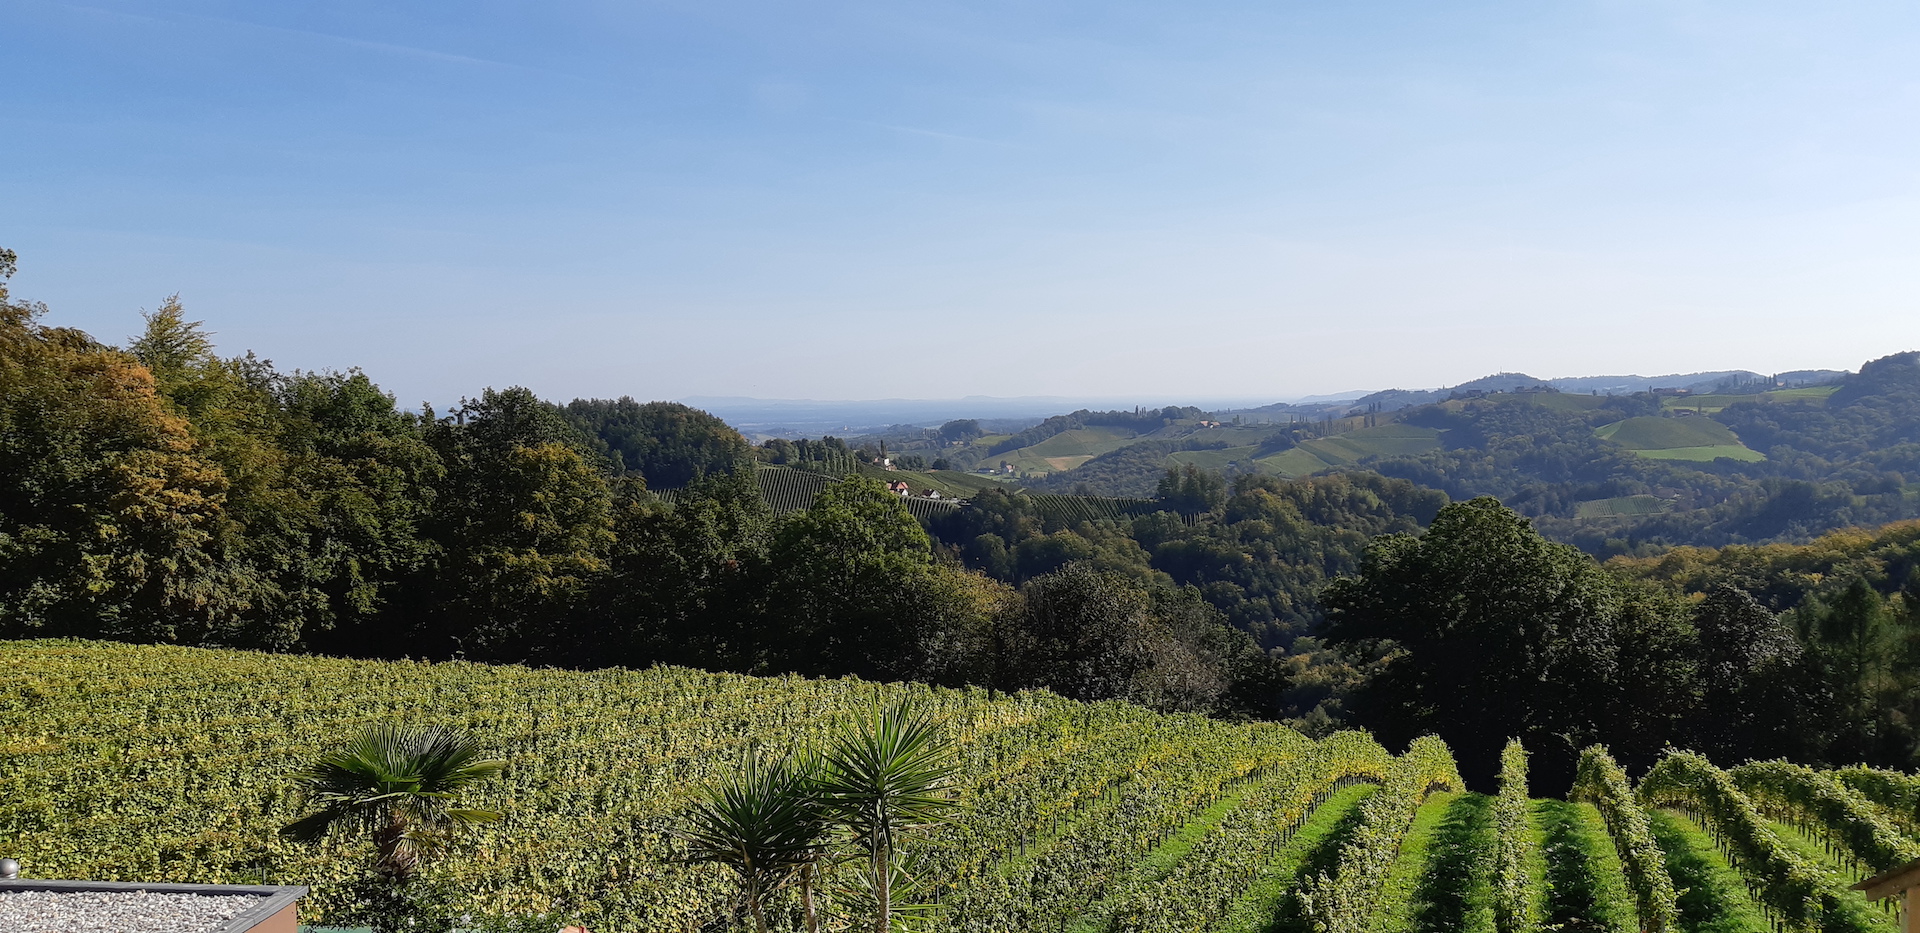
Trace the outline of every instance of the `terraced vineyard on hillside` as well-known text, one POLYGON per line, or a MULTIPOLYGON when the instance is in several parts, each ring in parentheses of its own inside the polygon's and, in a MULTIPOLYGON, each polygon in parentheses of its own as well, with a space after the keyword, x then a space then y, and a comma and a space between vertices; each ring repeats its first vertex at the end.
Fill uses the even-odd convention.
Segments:
POLYGON ((1642 416, 1607 424, 1595 429, 1595 435, 1618 444, 1640 456, 1656 458, 1704 462, 1723 457, 1749 462, 1766 459, 1765 455, 1746 447, 1735 434, 1724 425, 1703 416, 1681 417, 1642 416))
MULTIPOLYGON (((475 665, 379 662, 94 643, 0 642, 0 840, 33 877, 312 884, 312 919, 345 919, 352 907, 346 883, 367 850, 342 840, 303 850, 273 832, 296 815, 287 774, 361 723, 395 720, 455 724, 478 734, 510 767, 471 801, 508 817, 473 831, 427 872, 477 916, 547 916, 603 932, 729 930, 733 885, 719 869, 679 862, 675 830, 694 787, 728 772, 751 742, 779 748, 811 741, 878 702, 909 696, 940 715, 956 743, 961 815, 922 845, 913 900, 938 906, 917 922, 926 931, 1332 931, 1699 930, 1893 930, 1892 915, 1847 890, 1852 880, 1920 856, 1920 778, 1859 768, 1827 773, 1772 762, 1723 771, 1695 755, 1673 754, 1634 787, 1600 748, 1587 751, 1570 802, 1534 797, 1567 789, 1528 787, 1525 750, 1509 746, 1497 797, 1465 792, 1447 746, 1428 737, 1396 757, 1360 732, 1312 741, 1281 726, 1159 715, 1119 703, 1079 704, 1048 695, 723 675, 676 669, 575 672, 475 665)), ((780 903, 776 929, 801 929, 794 903, 780 903)), ((830 883, 821 887, 829 916, 849 897, 830 883)))

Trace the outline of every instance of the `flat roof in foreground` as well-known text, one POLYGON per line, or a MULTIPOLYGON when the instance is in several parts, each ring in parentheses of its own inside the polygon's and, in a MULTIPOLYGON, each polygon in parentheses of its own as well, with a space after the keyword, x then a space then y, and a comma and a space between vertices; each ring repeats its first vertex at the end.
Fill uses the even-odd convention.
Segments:
POLYGON ((12 933, 245 933, 295 903, 308 889, 288 886, 161 884, 72 881, 0 880, 0 929, 12 933))

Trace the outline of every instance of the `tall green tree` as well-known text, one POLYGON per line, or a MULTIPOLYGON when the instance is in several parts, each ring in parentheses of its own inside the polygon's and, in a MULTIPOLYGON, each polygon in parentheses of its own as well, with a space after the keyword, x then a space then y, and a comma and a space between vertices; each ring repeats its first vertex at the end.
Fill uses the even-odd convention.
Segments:
POLYGON ((1807 724, 1801 721, 1811 699, 1801 646, 1790 627, 1743 590, 1722 583, 1711 588, 1691 613, 1699 644, 1700 715, 1690 718, 1691 747, 1710 750, 1714 758, 1759 759, 1790 756, 1799 760, 1819 753, 1817 746, 1803 740, 1807 724))
POLYGON ((437 422, 426 436, 446 468, 429 530, 440 554, 430 587, 421 587, 415 609, 428 623, 426 647, 436 653, 460 650, 476 657, 504 660, 576 661, 592 645, 591 632, 576 627, 613 544, 613 495, 601 465, 587 448, 587 441, 556 409, 522 388, 488 392, 437 422))
POLYGON ((1794 614, 1813 656, 1812 665, 1823 685, 1831 710, 1827 719, 1827 759, 1831 761, 1896 761, 1913 756, 1915 731, 1902 712, 1903 699, 1915 679, 1909 663, 1913 658, 1906 633, 1886 600, 1865 579, 1857 577, 1835 595, 1805 604, 1794 614))
POLYGON ((243 644, 278 641, 246 631, 251 582, 228 557, 223 545, 233 523, 227 511, 230 477, 206 455, 190 424, 166 403, 148 367, 74 329, 44 326, 45 305, 13 300, 5 285, 15 263, 10 252, 0 264, 0 568, 0 636, 76 636, 193 643, 243 644))
POLYGON ((759 624, 767 609, 775 517, 760 496, 750 472, 705 476, 677 492, 671 507, 648 496, 629 497, 616 504, 616 541, 595 602, 601 616, 603 656, 636 666, 663 663, 747 672, 767 669, 784 640, 776 630, 759 624))
POLYGON ((1190 464, 1182 468, 1169 468, 1159 482, 1156 495, 1171 507, 1182 512, 1207 512, 1219 507, 1226 499, 1226 484, 1218 474, 1190 464))
POLYGON ((788 670, 812 674, 851 673, 881 679, 905 677, 920 663, 920 597, 933 582, 930 538, 897 497, 874 479, 852 474, 819 493, 809 509, 787 518, 776 531, 771 554, 775 577, 769 605, 775 609, 762 623, 788 670))
POLYGON ((1468 779, 1486 783, 1506 736, 1521 736, 1535 753, 1543 785, 1570 779, 1578 748, 1599 740, 1636 761, 1650 759, 1670 737, 1667 727, 1686 712, 1692 693, 1690 630, 1674 604, 1612 577, 1577 550, 1542 539, 1528 521, 1491 498, 1447 505, 1423 535, 1386 535, 1367 550, 1359 575, 1335 581, 1324 591, 1329 641, 1357 653, 1392 657, 1368 687, 1366 721, 1388 741, 1405 741, 1430 730, 1442 736, 1475 771, 1468 779))
POLYGON ((617 400, 577 399, 564 406, 563 413, 585 433, 599 440, 618 469, 642 476, 651 489, 677 489, 705 476, 736 472, 751 465, 752 449, 740 433, 715 416, 673 401, 640 403, 627 396, 617 400))
POLYGON ((411 646, 395 639, 395 618, 406 605, 400 590, 430 567, 438 552, 426 533, 446 470, 427 442, 418 416, 398 409, 394 399, 359 371, 275 375, 271 386, 276 409, 274 441, 284 455, 285 475, 281 519, 271 527, 279 527, 282 587, 302 614, 301 643, 328 653, 388 655, 403 653, 411 646))

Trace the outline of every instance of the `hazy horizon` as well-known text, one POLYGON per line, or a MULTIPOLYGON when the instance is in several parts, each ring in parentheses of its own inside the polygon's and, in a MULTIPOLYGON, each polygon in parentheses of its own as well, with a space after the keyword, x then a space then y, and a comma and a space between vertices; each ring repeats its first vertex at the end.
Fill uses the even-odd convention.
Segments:
POLYGON ((774 4, 497 7, 189 1, 162 10, 116 0, 84 6, 28 0, 9 5, 9 171, 0 180, 0 245, 20 251, 14 295, 49 303, 53 320, 119 342, 174 291, 229 355, 252 350, 286 368, 362 368, 408 405, 521 383, 548 397, 960 398, 968 395, 1284 399, 1363 387, 1443 386, 1504 370, 1538 374, 1837 369, 1920 345, 1920 120, 1919 10, 1902 4, 1405 4, 774 4))

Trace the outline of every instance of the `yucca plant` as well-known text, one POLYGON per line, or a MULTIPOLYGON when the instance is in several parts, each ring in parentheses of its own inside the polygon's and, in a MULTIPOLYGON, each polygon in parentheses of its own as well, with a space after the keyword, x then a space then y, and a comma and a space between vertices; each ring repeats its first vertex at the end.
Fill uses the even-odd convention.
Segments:
POLYGON ((838 822, 848 830, 865 860, 865 881, 877 904, 873 933, 889 933, 893 918, 892 896, 900 847, 905 838, 947 818, 957 807, 948 795, 953 781, 952 748, 934 720, 905 701, 876 712, 866 728, 851 731, 834 741, 825 754, 822 793, 838 822))
POLYGON ((294 776, 308 805, 317 811, 285 826, 280 832, 301 843, 316 842, 338 828, 368 832, 375 848, 374 870, 397 881, 406 881, 418 868, 421 858, 443 844, 447 831, 456 826, 497 821, 502 815, 494 811, 453 807, 455 796, 505 769, 505 761, 483 758, 479 741, 465 732, 439 727, 412 729, 384 723, 363 730, 340 749, 327 754, 294 776))
POLYGON ((802 886, 803 906, 810 931, 817 927, 811 895, 814 868, 828 855, 831 823, 822 795, 817 760, 809 756, 785 756, 768 761, 756 746, 750 746, 740 768, 725 782, 705 788, 688 818, 687 828, 675 833, 689 846, 685 861, 720 864, 738 877, 742 900, 760 933, 767 931, 766 907, 769 897, 796 880, 802 886))

